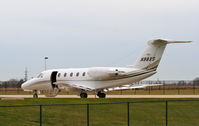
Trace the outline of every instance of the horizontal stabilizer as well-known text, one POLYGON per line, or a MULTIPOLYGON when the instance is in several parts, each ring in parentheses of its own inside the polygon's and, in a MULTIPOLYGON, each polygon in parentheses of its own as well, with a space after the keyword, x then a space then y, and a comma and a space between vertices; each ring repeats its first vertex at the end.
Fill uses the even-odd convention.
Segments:
POLYGON ((178 43, 191 43, 193 41, 168 41, 167 44, 178 43))

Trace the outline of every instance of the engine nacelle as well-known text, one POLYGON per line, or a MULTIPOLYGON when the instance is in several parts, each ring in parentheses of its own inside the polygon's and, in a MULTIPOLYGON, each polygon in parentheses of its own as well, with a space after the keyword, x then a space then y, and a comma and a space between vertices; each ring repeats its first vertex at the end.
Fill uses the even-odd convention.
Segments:
POLYGON ((88 70, 88 75, 93 78, 97 80, 103 80, 118 76, 119 71, 117 70, 119 69, 113 69, 101 68, 95 67, 97 68, 90 68, 89 72, 88 70))

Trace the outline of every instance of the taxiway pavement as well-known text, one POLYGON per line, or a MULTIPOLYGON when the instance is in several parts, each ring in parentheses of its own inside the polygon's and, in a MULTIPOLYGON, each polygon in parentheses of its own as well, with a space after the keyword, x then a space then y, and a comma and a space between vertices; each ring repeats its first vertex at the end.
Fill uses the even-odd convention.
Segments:
MULTIPOLYGON (((107 95, 107 98, 199 98, 199 95, 107 95)), ((0 95, 0 98, 31 98, 34 96, 30 95, 0 95)), ((54 98, 79 98, 79 96, 75 95, 59 95, 54 98)), ((88 98, 98 98, 94 95, 88 95, 88 98)), ((45 95, 39 95, 39 98, 46 98, 45 95)))

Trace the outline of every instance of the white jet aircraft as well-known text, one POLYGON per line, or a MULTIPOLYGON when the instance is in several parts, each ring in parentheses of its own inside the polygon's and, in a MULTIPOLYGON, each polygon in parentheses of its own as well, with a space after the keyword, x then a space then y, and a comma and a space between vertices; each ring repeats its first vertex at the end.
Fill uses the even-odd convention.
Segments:
POLYGON ((30 80, 22 84, 23 90, 28 91, 33 91, 34 93, 33 97, 37 99, 39 91, 48 91, 48 97, 54 97, 58 94, 60 90, 77 91, 78 95, 82 98, 87 98, 88 96, 86 92, 89 91, 95 91, 99 98, 105 98, 106 96, 105 91, 112 91, 116 87, 120 87, 123 85, 128 85, 142 80, 151 76, 155 74, 166 46, 167 44, 176 43, 189 43, 192 41, 171 41, 159 39, 155 39, 148 42, 147 47, 141 55, 137 60, 134 65, 125 67, 102 67, 80 68, 57 69, 42 71, 37 77, 30 80))

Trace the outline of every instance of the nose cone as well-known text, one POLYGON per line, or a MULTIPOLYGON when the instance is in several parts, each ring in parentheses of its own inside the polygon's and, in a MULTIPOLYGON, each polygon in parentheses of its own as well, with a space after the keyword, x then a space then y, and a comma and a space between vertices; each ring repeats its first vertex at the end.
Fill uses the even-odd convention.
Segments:
POLYGON ((33 80, 34 82, 34 79, 30 79, 32 80, 29 80, 25 82, 21 85, 21 88, 26 91, 27 91, 31 90, 32 84, 34 84, 33 80))
POLYGON ((36 78, 34 78, 32 79, 27 81, 22 84, 21 87, 24 91, 30 91, 38 89, 37 88, 37 83, 40 81, 36 78))
POLYGON ((23 90, 27 90, 28 86, 28 84, 29 83, 25 82, 21 85, 21 87, 23 90))

